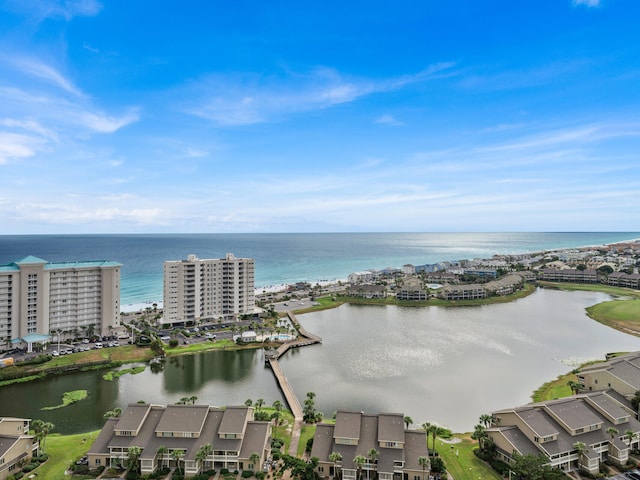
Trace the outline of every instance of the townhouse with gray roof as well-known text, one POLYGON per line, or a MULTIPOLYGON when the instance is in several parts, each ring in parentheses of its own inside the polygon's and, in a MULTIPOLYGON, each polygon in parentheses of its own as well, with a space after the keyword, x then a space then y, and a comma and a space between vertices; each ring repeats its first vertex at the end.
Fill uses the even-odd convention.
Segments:
POLYGON ((173 454, 177 450, 182 451, 181 469, 183 462, 185 476, 189 477, 210 469, 249 470, 258 471, 269 453, 271 429, 270 422, 253 421, 254 408, 243 406, 231 406, 224 408, 202 405, 174 405, 130 404, 119 417, 109 419, 87 454, 90 468, 126 465, 129 447, 136 446, 143 450, 139 459, 141 474, 150 474, 163 467, 177 467, 173 454), (196 456, 204 445, 211 445, 210 452, 201 462, 196 456), (255 452, 260 458, 255 464, 250 459, 255 452))
POLYGON ((640 352, 634 352, 627 354, 615 357, 607 361, 593 364, 588 366, 582 367, 577 375, 582 391, 596 391, 612 389, 627 399, 631 399, 637 391, 640 391, 640 352))
POLYGON ((316 471, 321 478, 336 477, 336 468, 341 472, 343 480, 356 480, 359 468, 355 461, 356 456, 365 456, 366 462, 361 466, 363 475, 370 477, 376 474, 379 480, 391 480, 399 478, 406 480, 423 480, 424 475, 429 473, 429 468, 424 469, 419 463, 420 456, 428 457, 426 442, 426 433, 422 431, 405 429, 403 414, 395 413, 366 414, 362 412, 348 411, 337 411, 335 424, 321 423, 317 425, 310 457, 316 457, 320 460, 316 471), (333 452, 340 454, 342 459, 334 465, 330 458, 333 452), (378 454, 375 459, 368 454, 373 448, 378 454))
POLYGON ((496 447, 498 458, 509 463, 513 461, 513 454, 543 454, 548 460, 550 466, 565 471, 571 471, 581 468, 592 474, 598 473, 601 462, 607 460, 622 466, 628 461, 630 449, 639 447, 640 425, 624 398, 609 390, 587 393, 552 401, 544 402, 493 412, 495 420, 492 426, 487 431, 489 438, 496 447), (587 447, 583 450, 577 447, 579 442, 587 447))
POLYGON ((29 436, 30 420, 21 418, 5 417, 0 417, 0 480, 4 480, 9 476, 21 471, 19 466, 23 463, 28 463, 31 458, 37 454, 38 446, 38 442, 31 434, 29 436))

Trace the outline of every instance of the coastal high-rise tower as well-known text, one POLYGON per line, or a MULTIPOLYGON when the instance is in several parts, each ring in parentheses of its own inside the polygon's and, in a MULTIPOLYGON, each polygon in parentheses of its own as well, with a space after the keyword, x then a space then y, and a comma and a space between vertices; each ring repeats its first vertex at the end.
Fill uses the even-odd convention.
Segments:
POLYGON ((44 342, 44 336, 56 334, 75 336, 87 335, 91 332, 100 335, 108 335, 110 331, 120 325, 120 272, 121 264, 107 261, 86 261, 53 263, 33 256, 29 256, 6 265, 0 265, 0 339, 3 343, 1 348, 5 348, 8 342, 16 343, 20 339, 33 338, 44 342))
POLYGON ((204 319, 212 320, 222 318, 228 318, 238 315, 253 313, 255 307, 254 276, 254 259, 246 258, 237 258, 229 252, 224 259, 200 259, 191 253, 186 260, 164 261, 164 276, 163 299, 164 323, 174 324, 200 321, 204 319))

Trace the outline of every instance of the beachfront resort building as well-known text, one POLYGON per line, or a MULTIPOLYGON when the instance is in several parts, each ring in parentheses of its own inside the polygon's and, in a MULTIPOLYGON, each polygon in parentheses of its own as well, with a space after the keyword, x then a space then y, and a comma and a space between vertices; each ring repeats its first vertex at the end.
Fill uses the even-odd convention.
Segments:
POLYGON ((0 349, 8 349, 11 344, 25 343, 30 347, 33 342, 46 341, 50 335, 81 335, 89 330, 101 335, 108 335, 111 329, 118 327, 120 323, 120 274, 121 264, 107 261, 86 261, 53 263, 33 256, 29 256, 0 267, 0 349))
POLYGON ((0 480, 2 480, 21 471, 20 465, 28 463, 33 456, 37 455, 38 443, 36 439, 31 435, 29 435, 30 420, 21 418, 5 417, 0 417, 0 480))
POLYGON ((421 465, 420 457, 429 458, 426 443, 426 434, 424 430, 410 430, 405 428, 403 414, 395 413, 366 414, 362 412, 348 411, 337 411, 334 424, 321 423, 317 425, 310 456, 319 458, 319 462, 316 471, 321 478, 336 477, 336 468, 340 471, 343 480, 356 480, 359 473, 381 480, 392 480, 397 477, 406 480, 423 480, 430 470, 428 461, 421 465), (357 457, 362 457, 362 465, 357 461, 357 457), (332 453, 339 454, 339 458, 332 453))
POLYGON ((585 366, 580 369, 577 376, 581 391, 596 391, 612 389, 625 398, 631 400, 640 389, 640 352, 634 352, 614 357, 604 362, 600 362, 585 366))
POLYGON ((237 258, 229 252, 224 259, 200 259, 195 255, 189 255, 186 260, 164 261, 164 280, 163 295, 164 323, 175 324, 192 324, 205 319, 229 318, 244 314, 253 314, 255 306, 254 258, 237 258))
POLYGON ((138 463, 142 475, 153 474, 159 468, 168 467, 181 469, 187 478, 204 471, 217 469, 260 471, 270 451, 271 424, 265 421, 254 421, 254 411, 252 407, 242 406, 230 406, 223 408, 204 405, 174 405, 130 404, 117 418, 109 418, 87 454, 90 468, 126 466, 129 448, 138 446, 141 450, 138 463))

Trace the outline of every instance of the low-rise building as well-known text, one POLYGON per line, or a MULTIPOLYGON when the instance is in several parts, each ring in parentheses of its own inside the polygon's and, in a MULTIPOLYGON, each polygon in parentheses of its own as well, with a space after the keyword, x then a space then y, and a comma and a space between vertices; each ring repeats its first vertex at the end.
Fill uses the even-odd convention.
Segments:
POLYGON ((177 461, 187 477, 211 469, 248 470, 259 471, 270 450, 270 422, 253 421, 253 408, 244 406, 233 406, 222 408, 204 405, 174 405, 130 404, 119 417, 108 420, 87 454, 90 468, 126 465, 129 448, 135 446, 140 448, 139 466, 142 474, 150 474, 162 467, 177 467, 177 461), (251 460, 254 453, 258 455, 259 460, 251 460))
POLYGON ((629 400, 635 393, 640 390, 640 352, 633 352, 628 354, 619 356, 606 361, 593 364, 581 368, 577 375, 582 391, 598 391, 612 389, 629 400))
POLYGON ((415 301, 421 301, 428 300, 429 295, 422 282, 419 278, 413 277, 407 277, 398 288, 396 292, 396 299, 400 300, 415 301))
POLYGON ((426 442, 426 433, 422 430, 413 430, 405 429, 404 416, 398 413, 381 413, 376 415, 350 411, 337 411, 335 424, 321 423, 317 425, 312 447, 311 456, 320 459, 316 471, 321 478, 336 477, 336 469, 339 469, 343 480, 355 480, 360 472, 366 472, 381 480, 391 480, 398 478, 409 480, 423 480, 424 474, 429 475, 429 465, 420 465, 420 457, 428 457, 426 442), (332 453, 339 454, 341 460, 333 461, 332 453), (355 457, 364 457, 364 461, 360 466, 355 457), (377 455, 370 455, 374 449, 377 455))
POLYGON ((597 271, 592 269, 578 270, 580 269, 561 269, 545 268, 540 271, 540 280, 559 282, 590 283, 597 283, 598 281, 597 271))
POLYGON ((348 295, 354 297, 371 299, 372 298, 385 298, 387 295, 387 291, 384 285, 362 284, 353 284, 349 286, 348 295))
POLYGON ((33 456, 37 454, 38 444, 33 435, 29 435, 30 420, 21 418, 5 417, 0 417, 0 480, 4 480, 10 475, 12 475, 20 471, 20 465, 28 463, 33 456))
POLYGON ((457 300, 480 299, 488 297, 484 285, 476 284, 450 285, 445 285, 440 293, 441 297, 446 300, 457 300))
POLYGON ((566 471, 584 469, 592 474, 598 473, 600 464, 606 460, 623 466, 629 458, 630 449, 639 447, 640 423, 626 406, 626 402, 612 391, 603 391, 582 394, 557 400, 539 403, 493 412, 494 424, 487 430, 488 436, 495 446, 499 458, 508 463, 512 462, 514 453, 522 455, 541 454, 547 458, 549 466, 566 471))

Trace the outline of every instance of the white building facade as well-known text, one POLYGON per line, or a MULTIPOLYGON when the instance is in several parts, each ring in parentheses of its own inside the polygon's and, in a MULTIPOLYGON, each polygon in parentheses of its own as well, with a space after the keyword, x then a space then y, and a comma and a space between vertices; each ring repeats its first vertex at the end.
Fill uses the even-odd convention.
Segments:
POLYGON ((237 258, 232 254, 228 253, 225 258, 215 259, 200 259, 191 253, 186 260, 164 261, 163 309, 164 313, 164 323, 174 324, 179 323, 195 323, 201 320, 211 320, 253 313, 255 306, 255 294, 254 259, 246 258, 237 258))
POLYGON ((80 335, 90 329, 97 334, 108 335, 112 329, 120 325, 120 270, 122 265, 116 262, 92 261, 53 263, 33 256, 29 256, 10 264, 0 266, 0 348, 6 349, 9 342, 15 343, 29 335, 52 335, 59 332, 64 332, 69 335, 80 335))

